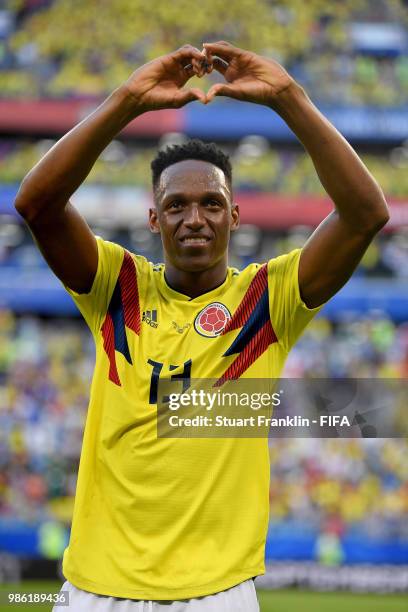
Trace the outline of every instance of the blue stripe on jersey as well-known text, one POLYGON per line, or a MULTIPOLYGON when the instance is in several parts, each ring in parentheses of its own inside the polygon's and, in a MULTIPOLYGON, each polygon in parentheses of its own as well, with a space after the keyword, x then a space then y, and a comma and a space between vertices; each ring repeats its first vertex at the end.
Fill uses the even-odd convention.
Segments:
POLYGON ((253 310, 240 332, 230 347, 224 354, 224 356, 228 356, 241 352, 255 335, 265 324, 269 319, 269 309, 268 288, 266 287, 262 294, 260 299, 253 310))
POLYGON ((123 354, 128 363, 132 365, 132 361, 129 350, 126 333, 124 313, 119 282, 117 282, 110 302, 108 310, 112 318, 114 330, 114 349, 123 354))

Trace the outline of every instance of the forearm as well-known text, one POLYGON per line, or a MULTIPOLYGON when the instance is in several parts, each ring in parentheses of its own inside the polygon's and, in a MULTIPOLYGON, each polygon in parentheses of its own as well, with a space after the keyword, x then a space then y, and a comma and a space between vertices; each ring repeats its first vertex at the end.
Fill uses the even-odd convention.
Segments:
POLYGON ((18 192, 15 204, 18 211, 29 221, 49 209, 56 214, 65 206, 71 196, 86 178, 100 154, 118 133, 138 114, 135 108, 135 100, 123 86, 116 90, 91 114, 58 141, 25 177, 18 192))
POLYGON ((329 121, 316 108, 300 86, 295 83, 279 94, 279 98, 273 108, 278 112, 302 143, 312 160, 323 186, 334 203, 339 216, 355 230, 376 233, 388 220, 388 210, 382 191, 375 180, 350 145, 329 121))

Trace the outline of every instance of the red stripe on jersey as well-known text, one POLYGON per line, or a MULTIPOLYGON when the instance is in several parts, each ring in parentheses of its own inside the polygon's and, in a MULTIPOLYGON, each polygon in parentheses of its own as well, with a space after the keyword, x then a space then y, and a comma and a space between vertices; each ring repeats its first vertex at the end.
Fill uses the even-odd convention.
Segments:
POLYGON ((101 328, 104 349, 108 357, 109 361, 109 379, 114 383, 119 386, 121 385, 117 369, 115 356, 114 337, 114 328, 112 318, 109 312, 108 312, 101 328))
POLYGON ((228 368, 219 380, 215 384, 214 386, 220 386, 228 380, 232 380, 237 379, 257 360, 259 356, 263 354, 271 344, 277 341, 277 338, 273 329, 270 321, 267 321, 259 331, 253 336, 245 347, 238 356, 228 368))
POLYGON ((136 269, 134 261, 131 255, 125 250, 124 257, 119 275, 119 282, 121 291, 121 295, 124 313, 125 325, 139 336, 141 328, 140 310, 137 277, 136 269))
POLYGON ((230 331, 238 329, 244 325, 253 311, 263 292, 266 289, 268 281, 267 274, 267 264, 264 264, 259 270, 251 282, 242 300, 234 314, 225 327, 222 333, 223 336, 230 331))

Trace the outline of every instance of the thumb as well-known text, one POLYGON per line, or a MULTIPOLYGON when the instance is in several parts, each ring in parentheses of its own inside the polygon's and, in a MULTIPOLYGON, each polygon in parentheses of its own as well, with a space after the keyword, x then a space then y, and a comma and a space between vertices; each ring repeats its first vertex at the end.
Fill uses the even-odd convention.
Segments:
POLYGON ((174 101, 174 105, 176 108, 180 108, 190 102, 197 100, 206 105, 206 97, 203 91, 198 88, 185 88, 187 89, 181 88, 183 89, 178 90, 175 96, 174 101))
POLYGON ((215 96, 225 96, 238 99, 238 95, 236 91, 232 85, 226 84, 214 84, 207 93, 207 103, 211 102, 215 96))

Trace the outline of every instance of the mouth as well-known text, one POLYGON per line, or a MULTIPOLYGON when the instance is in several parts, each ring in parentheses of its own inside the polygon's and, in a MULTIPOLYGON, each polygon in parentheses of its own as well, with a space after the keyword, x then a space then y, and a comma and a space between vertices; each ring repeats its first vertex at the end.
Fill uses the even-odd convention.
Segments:
POLYGON ((209 243, 211 239, 209 237, 205 236, 186 236, 182 238, 180 238, 180 241, 183 245, 188 246, 204 246, 208 243, 209 243))

